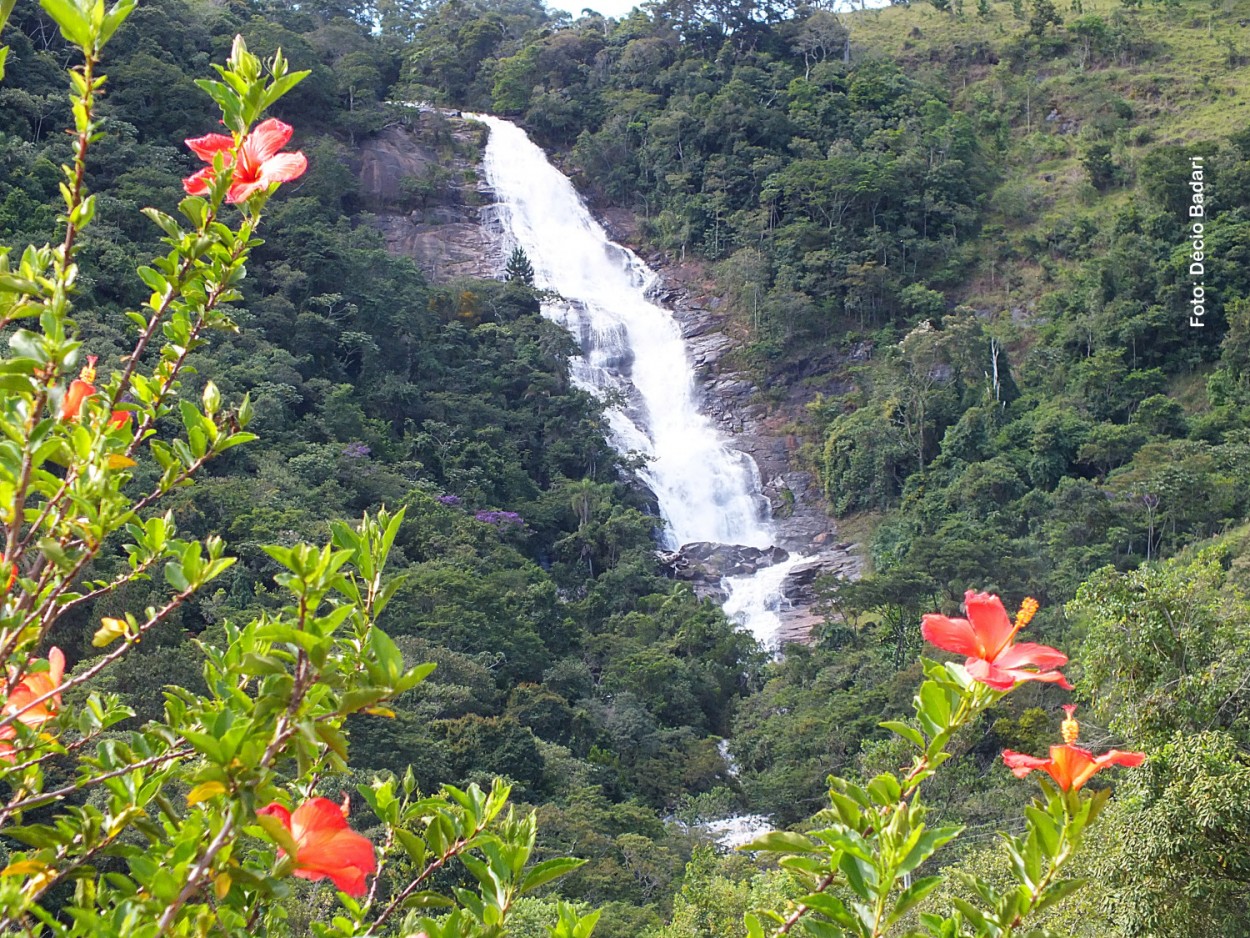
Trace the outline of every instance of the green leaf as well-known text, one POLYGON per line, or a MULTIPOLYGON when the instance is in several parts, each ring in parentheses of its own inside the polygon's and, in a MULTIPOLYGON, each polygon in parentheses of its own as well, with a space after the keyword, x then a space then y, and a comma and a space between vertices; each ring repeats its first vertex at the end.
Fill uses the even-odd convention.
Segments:
POLYGON ((964 899, 957 897, 952 897, 950 901, 975 928, 977 928, 979 933, 984 933, 987 923, 987 918, 983 912, 964 899))
POLYGON ((912 909, 943 882, 943 877, 934 875, 917 879, 909 886, 900 893, 889 918, 889 924, 892 924, 912 909))
POLYGON ((430 891, 424 891, 413 894, 404 903, 404 908, 454 908, 456 903, 450 899, 436 892, 430 891))
POLYGON ((340 730, 326 722, 317 722, 315 726, 316 735, 332 752, 345 762, 348 760, 347 740, 345 736, 340 730))
POLYGON ((1027 805, 1025 809, 1026 816, 1032 829, 1047 857, 1055 856, 1059 848, 1060 838, 1057 826, 1052 818, 1045 812, 1032 805, 1027 805))
POLYGON ((960 826, 948 826, 940 828, 928 829, 923 832, 898 868, 899 874, 906 874, 912 872, 942 846, 959 835, 962 830, 960 826))
POLYGON ((428 856, 428 851, 424 841, 414 833, 402 828, 396 828, 393 833, 413 863, 419 867, 425 863, 428 856))
POLYGON ((883 806, 889 806, 895 804, 901 796, 901 787, 897 779, 892 774, 884 773, 877 776, 868 783, 867 790, 874 801, 883 806))
POLYGON ((947 691, 936 682, 928 679, 921 686, 917 700, 918 713, 923 717, 927 717, 938 729, 945 729, 950 725, 951 709, 947 691))
POLYGON ((914 745, 921 750, 925 750, 925 742, 921 733, 910 725, 899 721, 887 721, 879 724, 882 728, 886 728, 914 745))
POLYGON ((786 831, 775 831, 763 835, 737 849, 745 851, 789 852, 811 853, 820 851, 820 846, 802 834, 786 831))
POLYGON ((382 700, 388 696, 388 690, 384 688, 370 687, 363 687, 354 689, 344 693, 340 700, 337 712, 344 715, 356 713, 382 700))
POLYGON ((101 46, 108 42, 117 29, 124 23, 136 6, 138 0, 117 0, 104 17, 101 25, 99 42, 101 46))
POLYGON ((1088 880, 1081 878, 1074 878, 1054 882, 1048 887, 1043 896, 1039 899, 1034 907, 1034 912, 1040 912, 1060 902, 1084 886, 1088 880))
POLYGON ((874 897, 874 891, 875 875, 872 883, 865 875, 865 869, 871 872, 871 868, 861 859, 849 854, 843 854, 840 860, 839 867, 846 878, 849 886, 856 896, 870 902, 874 897))
MULTIPOLYGON (((833 924, 809 918, 800 921, 800 926, 804 932, 817 938, 846 938, 846 932, 843 928, 833 924)), ((866 935, 868 933, 857 927, 856 932, 866 935)))
POLYGON ((519 890, 523 894, 574 871, 584 865, 587 861, 583 859, 569 858, 555 858, 537 864, 526 873, 519 890))
POLYGON ((381 674, 392 687, 404 674, 404 663, 402 654, 396 644, 381 629, 374 627, 370 633, 370 647, 381 669, 381 674))
POLYGON ((57 24, 66 40, 80 48, 90 49, 93 45, 92 27, 83 10, 70 0, 40 0, 40 5, 57 24))
POLYGON ((856 917, 849 912, 842 901, 835 897, 826 893, 816 893, 802 897, 799 902, 814 911, 824 915, 836 922, 848 928, 854 928, 857 923, 856 917))

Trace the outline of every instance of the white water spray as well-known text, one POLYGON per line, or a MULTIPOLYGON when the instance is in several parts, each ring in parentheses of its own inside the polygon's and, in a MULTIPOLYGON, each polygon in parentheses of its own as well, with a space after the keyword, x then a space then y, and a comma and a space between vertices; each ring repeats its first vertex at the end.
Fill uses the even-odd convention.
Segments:
MULTIPOLYGON (((568 178, 549 163, 544 152, 512 123, 486 115, 468 115, 490 129, 483 165, 506 233, 524 250, 534 269, 536 286, 557 292, 563 301, 544 304, 544 314, 569 329, 583 353, 573 364, 574 381, 612 403, 607 414, 615 445, 623 452, 637 452, 648 459, 640 474, 657 499, 664 524, 662 538, 669 549, 697 541, 765 548, 775 541, 754 461, 729 447, 698 405, 693 364, 671 313, 647 299, 657 275, 631 251, 611 241, 586 208, 568 178)), ((725 581, 732 594, 725 610, 765 643, 776 643, 781 581, 793 562, 763 569, 753 577, 737 577, 725 581)))

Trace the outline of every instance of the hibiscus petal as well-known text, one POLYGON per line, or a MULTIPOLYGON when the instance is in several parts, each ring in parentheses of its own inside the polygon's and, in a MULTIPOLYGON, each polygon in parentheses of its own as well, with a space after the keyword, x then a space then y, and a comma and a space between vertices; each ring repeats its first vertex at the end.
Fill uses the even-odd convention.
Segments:
POLYGON ((337 888, 351 896, 356 897, 364 895, 367 890, 364 871, 353 868, 346 868, 334 870, 296 868, 293 872, 293 876, 310 881, 316 881, 326 878, 330 878, 337 888))
POLYGON ((1002 754, 1003 760, 1017 778, 1025 778, 1032 770, 1046 770, 1051 764, 1051 760, 1039 758, 1009 750, 1004 750, 1002 754))
POLYGON ((340 806, 325 798, 315 797, 306 801, 297 808, 291 816, 292 833, 301 849, 301 857, 305 841, 311 838, 323 836, 349 828, 340 806))
POLYGON ((248 136, 244 145, 248 150, 251 157, 259 164, 271 159, 290 139, 293 133, 293 127, 275 118, 270 118, 256 126, 248 136))
POLYGON ((208 192, 209 188, 215 177, 214 171, 211 166, 198 171, 192 175, 183 179, 183 188, 189 195, 196 196, 204 195, 208 192))
POLYGON ((939 648, 957 654, 979 657, 981 652, 973 626, 967 619, 953 618, 937 614, 928 614, 922 617, 921 629, 924 639, 939 648))
POLYGON ((237 204, 245 201, 257 192, 267 188, 267 183, 261 180, 256 180, 233 182, 228 190, 227 202, 231 204, 237 204))
POLYGON ((1025 669, 1015 668, 1013 669, 1002 669, 1002 673, 1011 677, 1013 681, 1038 681, 1046 683, 1053 683, 1065 690, 1070 690, 1074 688, 1060 671, 1037 671, 1025 669))
POLYGON ((94 394, 96 390, 94 385, 81 379, 75 379, 69 386, 63 398, 60 416, 62 420, 75 421, 79 418, 83 402, 94 394))
POLYGON ((974 631, 981 646, 979 656, 994 659, 1008 645, 1014 633, 1013 626, 1000 598, 996 595, 988 593, 976 593, 970 590, 965 593, 964 604, 974 631))
POLYGON ((1141 764, 1145 758, 1145 754, 1138 752, 1125 752, 1117 750, 1112 750, 1096 757, 1092 757, 1087 765, 1082 765, 1081 770, 1074 775, 1074 785, 1078 789, 1095 774, 1103 769, 1116 765, 1135 767, 1141 764))
POLYGON ((376 872, 377 865, 373 843, 365 837, 349 829, 319 833, 300 845, 297 857, 297 871, 306 871, 311 874, 329 876, 338 888, 351 895, 361 895, 364 890, 365 875, 376 872))
POLYGON ((965 668, 973 679, 997 690, 1009 690, 1014 686, 1018 678, 1014 674, 999 667, 994 663, 981 658, 968 658, 965 664, 965 668))
POLYGON ((185 143, 199 158, 211 164, 216 153, 233 150, 234 144, 233 138, 227 135, 211 133, 197 138, 186 139, 185 143))
POLYGON ((52 687, 58 687, 61 685, 66 661, 63 653, 58 647, 54 646, 49 651, 48 659, 49 663, 49 670, 48 674, 52 687))
POLYGON ((1052 647, 1034 643, 1018 643, 1007 648, 994 658, 995 663, 1004 668, 1018 668, 1026 666, 1033 666, 1043 670, 1051 670, 1066 665, 1069 659, 1065 654, 1052 647))
POLYGON ((1116 750, 1111 750, 1095 758, 1100 767, 1114 765, 1129 767, 1138 767, 1145 761, 1146 754, 1141 752, 1132 752, 1116 750))
POLYGON ((1079 790, 1088 779, 1099 770, 1092 753, 1080 747, 1068 744, 1050 747, 1052 766, 1046 770, 1063 790, 1079 790))
POLYGON ((329 869, 341 866, 357 868, 367 873, 374 873, 377 868, 374 846, 368 838, 349 829, 345 829, 335 832, 307 849, 301 849, 299 857, 299 865, 310 867, 319 865, 329 869))
POLYGON ((290 153, 279 153, 264 162, 261 167, 260 178, 265 184, 291 181, 304 174, 307 169, 307 160, 303 153, 298 151, 290 153))
POLYGON ((279 818, 285 827, 291 829, 291 812, 284 806, 278 803, 274 802, 258 810, 256 813, 261 816, 274 816, 279 818))

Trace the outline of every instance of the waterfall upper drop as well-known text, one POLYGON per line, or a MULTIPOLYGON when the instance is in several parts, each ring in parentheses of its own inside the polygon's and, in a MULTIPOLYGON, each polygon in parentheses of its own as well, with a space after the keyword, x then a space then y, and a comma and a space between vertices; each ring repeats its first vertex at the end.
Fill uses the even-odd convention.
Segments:
POLYGON ((774 543, 753 460, 729 448, 697 404, 694 368, 672 314, 647 299, 656 275, 633 252, 611 241, 583 204, 570 181, 549 163, 543 151, 512 123, 486 115, 466 115, 487 125, 490 133, 484 156, 486 178, 495 192, 503 227, 530 257, 537 286, 557 292, 563 301, 544 304, 544 313, 570 330, 581 348, 582 358, 573 362, 574 379, 601 395, 609 391, 620 404, 607 411, 616 446, 624 452, 637 451, 648 458, 640 474, 656 497, 665 524, 663 538, 671 549, 697 540, 764 548, 774 543))

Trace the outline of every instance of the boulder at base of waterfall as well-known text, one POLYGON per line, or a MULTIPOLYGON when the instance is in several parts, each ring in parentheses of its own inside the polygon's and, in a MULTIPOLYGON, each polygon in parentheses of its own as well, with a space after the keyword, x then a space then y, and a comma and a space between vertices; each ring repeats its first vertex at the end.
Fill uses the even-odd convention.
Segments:
POLYGON ((727 577, 750 575, 765 567, 787 560, 790 554, 777 546, 762 549, 743 545, 730 545, 711 542, 694 542, 682 546, 677 552, 690 567, 701 567, 708 576, 727 577))
POLYGON ((662 571, 668 577, 690 582, 697 596, 723 601, 728 595, 721 585, 722 578, 753 574, 763 568, 787 560, 790 555, 784 550, 775 546, 763 549, 741 545, 729 545, 710 542, 694 542, 682 546, 678 551, 657 551, 662 571))
POLYGON ((813 629, 824 623, 825 616, 816 612, 813 608, 819 598, 816 587, 818 579, 825 576, 858 579, 862 574, 862 559, 855 553, 853 544, 839 544, 833 548, 792 567, 783 581, 781 590, 784 600, 778 612, 780 623, 778 634, 779 643, 783 645, 790 642, 811 643, 813 629))

